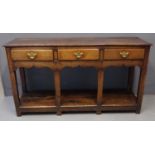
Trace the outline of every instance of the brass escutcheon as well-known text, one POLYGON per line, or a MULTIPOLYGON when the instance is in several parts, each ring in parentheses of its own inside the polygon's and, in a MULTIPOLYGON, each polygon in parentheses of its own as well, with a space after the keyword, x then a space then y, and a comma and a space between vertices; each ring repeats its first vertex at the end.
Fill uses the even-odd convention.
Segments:
POLYGON ((121 53, 120 51, 120 56, 125 59, 126 58, 128 58, 129 54, 130 53, 126 51, 122 51, 121 53))
POLYGON ((36 59, 37 55, 37 53, 35 52, 29 52, 28 51, 27 56, 30 60, 32 60, 36 59))
POLYGON ((79 59, 83 57, 84 55, 84 53, 82 52, 75 52, 74 54, 77 59, 79 59))

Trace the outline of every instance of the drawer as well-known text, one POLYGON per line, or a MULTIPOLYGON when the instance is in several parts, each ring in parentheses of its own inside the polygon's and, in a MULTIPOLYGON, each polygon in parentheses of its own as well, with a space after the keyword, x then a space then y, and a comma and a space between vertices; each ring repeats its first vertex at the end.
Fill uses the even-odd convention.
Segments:
POLYGON ((22 60, 33 61, 38 61, 36 60, 44 61, 53 60, 53 52, 51 48, 44 48, 38 47, 40 48, 13 48, 11 51, 11 56, 13 60, 18 61, 22 60))
POLYGON ((98 60, 99 58, 99 50, 96 48, 59 48, 58 53, 58 59, 61 60, 98 60))
POLYGON ((107 48, 106 50, 105 48, 104 55, 104 60, 116 60, 127 59, 131 60, 130 59, 132 60, 137 59, 142 59, 144 58, 144 54, 145 52, 143 48, 107 48))

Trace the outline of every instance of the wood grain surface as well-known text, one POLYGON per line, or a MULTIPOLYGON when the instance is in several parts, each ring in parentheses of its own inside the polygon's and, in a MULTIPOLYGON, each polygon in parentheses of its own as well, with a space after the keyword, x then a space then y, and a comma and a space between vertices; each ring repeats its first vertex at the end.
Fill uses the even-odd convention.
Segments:
MULTIPOLYGON (((145 81, 147 73, 147 68, 149 60, 149 53, 151 44, 144 41, 136 37, 120 37, 118 38, 62 38, 30 39, 16 39, 5 45, 6 49, 8 63, 13 94, 17 115, 20 116, 25 113, 52 112, 56 113, 60 115, 64 112, 96 112, 97 114, 101 114, 101 112, 112 111, 132 111, 140 114, 142 104, 145 85, 145 81), (92 91, 88 90, 68 91, 62 90, 61 81, 61 71, 67 67, 71 68, 80 67, 89 68, 91 67, 96 69, 98 73, 97 84, 97 89, 92 91), (43 94, 43 91, 41 94, 29 92, 27 91, 26 75, 24 71, 25 68, 33 68, 31 67, 40 68, 48 68, 54 71, 54 83, 55 87, 53 91, 43 94), (105 91, 104 88, 105 70, 110 67, 126 67, 129 71, 127 79, 127 88, 122 91, 118 90, 110 91, 105 91), (140 73, 137 93, 133 94, 134 73, 135 67, 140 67, 140 73), (16 73, 17 69, 20 69, 20 74, 23 92, 21 97, 19 94, 17 77, 16 73), (33 58, 29 57, 29 51, 33 58)), ((113 77, 114 81, 115 77, 113 77)))

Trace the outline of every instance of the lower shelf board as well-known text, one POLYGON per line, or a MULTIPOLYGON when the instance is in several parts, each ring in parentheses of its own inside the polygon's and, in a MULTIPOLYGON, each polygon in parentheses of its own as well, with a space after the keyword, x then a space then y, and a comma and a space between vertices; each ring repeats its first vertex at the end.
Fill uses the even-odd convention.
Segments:
POLYGON ((103 102, 102 106, 135 106, 136 104, 136 97, 132 94, 118 94, 120 95, 116 94, 112 94, 108 93, 109 94, 104 94, 103 102))
MULTIPOLYGON (((81 92, 68 91, 70 92, 66 92, 62 93, 61 100, 61 104, 60 108, 62 112, 66 112, 77 111, 77 112, 84 111, 96 111, 97 107, 96 92, 91 91, 81 92)), ((43 94, 38 93, 32 94, 34 93, 30 93, 23 95, 20 99, 21 104, 19 108, 22 112, 57 112, 57 110, 58 110, 56 105, 54 93, 47 93, 43 94)), ((136 98, 132 93, 120 92, 104 92, 103 103, 100 107, 102 112, 103 111, 135 111, 136 109, 136 98)))
POLYGON ((64 93, 62 93, 62 99, 61 97, 62 106, 60 107, 96 107, 96 92, 94 91, 71 91, 73 92, 68 91, 64 91, 64 93))
POLYGON ((125 94, 121 93, 120 94, 118 93, 119 94, 115 93, 105 93, 104 95, 102 107, 102 111, 114 111, 112 110, 119 111, 135 111, 136 109, 136 98, 133 94, 129 93, 123 93, 125 94))
POLYGON ((54 93, 50 93, 46 92, 45 93, 39 92, 35 93, 31 92, 24 94, 23 95, 20 99, 21 104, 19 108, 21 111, 22 112, 56 112, 57 110, 55 103, 55 98, 54 93))

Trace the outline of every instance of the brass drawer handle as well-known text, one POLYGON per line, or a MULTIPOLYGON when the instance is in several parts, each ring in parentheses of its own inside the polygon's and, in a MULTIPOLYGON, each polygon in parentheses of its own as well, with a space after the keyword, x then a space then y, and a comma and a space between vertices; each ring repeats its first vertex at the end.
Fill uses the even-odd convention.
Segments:
POLYGON ((84 53, 82 52, 75 52, 74 54, 77 59, 79 59, 83 57, 84 55, 84 53))
POLYGON ((130 57, 129 56, 129 52, 125 51, 121 51, 123 52, 120 52, 120 56, 125 59, 126 58, 130 57))
POLYGON ((28 59, 32 60, 36 59, 37 55, 37 53, 35 52, 28 52, 27 55, 28 59))

